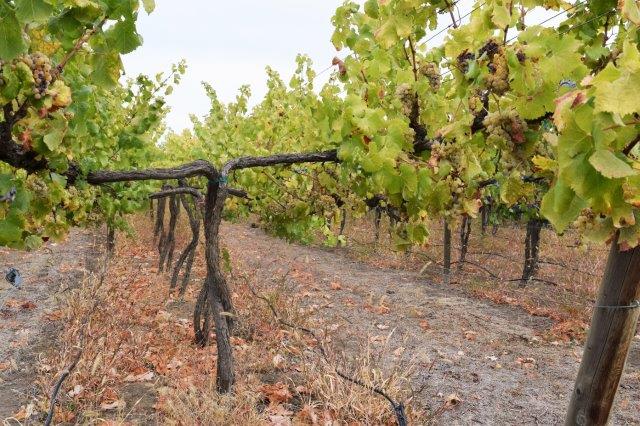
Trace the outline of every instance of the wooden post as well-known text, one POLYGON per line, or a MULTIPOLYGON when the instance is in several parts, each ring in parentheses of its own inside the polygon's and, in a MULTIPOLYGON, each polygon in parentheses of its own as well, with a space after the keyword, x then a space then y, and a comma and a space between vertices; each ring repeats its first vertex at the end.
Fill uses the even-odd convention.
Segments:
POLYGON ((607 423, 637 324, 640 310, 636 303, 640 297, 640 246, 623 252, 618 248, 618 235, 611 246, 605 272, 602 281, 580 367, 576 380, 565 422, 567 426, 578 425, 582 426, 603 425, 607 423))
POLYGON ((443 263, 443 277, 444 283, 448 285, 450 283, 451 261, 451 231, 449 226, 446 220, 444 222, 444 239, 443 244, 444 248, 443 263))

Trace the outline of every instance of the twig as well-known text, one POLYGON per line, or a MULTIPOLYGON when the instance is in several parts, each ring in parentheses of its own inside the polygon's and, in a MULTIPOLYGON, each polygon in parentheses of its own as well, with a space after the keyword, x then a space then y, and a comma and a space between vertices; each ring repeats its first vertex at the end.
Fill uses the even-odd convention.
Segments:
POLYGON ((73 371, 77 365, 80 359, 82 353, 82 349, 78 348, 76 355, 74 359, 69 366, 65 368, 56 383, 52 392, 51 397, 50 407, 44 425, 49 426, 52 422, 55 406, 56 400, 59 392, 64 381, 73 371))
POLYGON ((90 37, 98 31, 106 21, 108 19, 105 17, 96 25, 91 29, 85 32, 85 34, 77 40, 73 48, 65 54, 65 55, 55 68, 55 72, 51 79, 54 80, 61 74, 63 70, 66 65, 80 49, 85 42, 87 42, 90 37))

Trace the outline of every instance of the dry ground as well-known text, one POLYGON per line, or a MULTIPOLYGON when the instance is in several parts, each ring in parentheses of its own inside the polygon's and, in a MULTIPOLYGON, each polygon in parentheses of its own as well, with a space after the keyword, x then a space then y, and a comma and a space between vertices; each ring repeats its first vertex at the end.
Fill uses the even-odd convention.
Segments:
MULTIPOLYGON (((192 345, 191 315, 196 287, 204 272, 201 260, 196 266, 194 281, 184 301, 168 296, 167 276, 158 274, 149 218, 135 219, 136 239, 119 238, 118 248, 105 276, 96 276, 67 291, 57 305, 53 296, 67 275, 54 272, 82 259, 83 246, 91 240, 87 234, 75 232, 57 249, 70 254, 51 258, 52 267, 39 259, 54 254, 2 252, 2 267, 19 262, 37 279, 30 281, 42 291, 33 309, 10 308, 14 319, 12 333, 28 326, 38 329, 52 320, 51 332, 38 332, 45 344, 30 343, 21 350, 2 342, 0 362, 29 354, 35 367, 14 378, 10 389, 40 389, 13 397, 10 404, 0 405, 1 417, 24 417, 28 402, 34 403, 31 421, 37 424, 47 406, 50 386, 81 347, 80 363, 65 385, 55 412, 57 422, 90 424, 108 422, 131 424, 394 424, 387 401, 335 376, 336 365, 370 383, 383 386, 394 399, 406 402, 412 424, 560 424, 580 358, 580 333, 574 330, 567 301, 579 300, 581 308, 573 315, 581 322, 588 314, 589 292, 586 278, 572 278, 556 285, 530 286, 523 290, 510 283, 459 275, 450 287, 441 285, 436 268, 420 276, 424 255, 437 258, 436 245, 417 255, 400 255, 371 245, 372 230, 365 224, 351 227, 352 243, 346 248, 332 249, 288 244, 246 224, 224 224, 222 234, 240 323, 234 343, 238 376, 235 398, 216 396, 211 378, 215 368, 215 347, 197 348, 192 345), (316 341, 304 333, 276 323, 268 304, 286 321, 315 329, 330 354, 330 365, 318 354, 316 341), (41 316, 47 309, 60 313, 45 321, 41 316), (494 292, 508 294, 497 305, 494 292), (52 345, 51 333, 58 333, 58 345, 52 345), (570 323, 569 332, 557 325, 570 323), (269 301, 254 297, 252 290, 269 301)), ((640 421, 640 339, 634 345, 617 399, 613 425, 636 424, 640 421)), ((185 245, 187 227, 182 224, 177 247, 185 245)), ((513 271, 484 262, 509 277, 513 271)), ((508 255, 518 257, 518 252, 506 243, 508 255)), ((2 384, 2 396, 15 395, 2 384)), ((546 249, 543 256, 560 253, 546 249)), ((549 279, 558 277, 542 271, 549 279)))

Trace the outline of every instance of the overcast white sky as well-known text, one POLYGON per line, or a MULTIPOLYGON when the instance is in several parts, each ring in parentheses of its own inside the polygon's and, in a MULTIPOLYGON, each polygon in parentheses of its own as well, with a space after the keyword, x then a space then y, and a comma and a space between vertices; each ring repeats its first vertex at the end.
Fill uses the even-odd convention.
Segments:
MULTIPOLYGON (((265 67, 269 65, 280 72, 286 82, 295 68, 295 58, 298 53, 306 53, 311 57, 317 72, 325 69, 337 53, 330 41, 333 28, 330 20, 342 0, 156 0, 156 9, 150 16, 141 10, 137 28, 144 39, 143 45, 132 53, 124 56, 125 71, 132 77, 140 73, 151 75, 170 69, 170 64, 186 58, 188 69, 182 82, 168 99, 172 110, 168 117, 168 126, 177 131, 191 127, 189 117, 191 113, 201 116, 208 112, 209 104, 201 85, 202 80, 213 85, 222 101, 227 102, 234 100, 238 89, 243 84, 251 85, 253 95, 252 102, 256 104, 266 91, 265 67)), ((456 4, 462 17, 473 8, 473 0, 460 0, 456 4)), ((451 23, 444 15, 439 28, 443 28, 451 23)), ((315 82, 321 85, 330 74, 326 73, 315 82)), ((445 32, 429 43, 435 43, 443 39, 445 32)), ((534 21, 539 22, 544 15, 535 14, 534 21)), ((561 17, 546 25, 555 24, 561 17)), ((467 16, 462 22, 469 22, 467 16)))
POLYGON ((170 64, 185 58, 189 67, 181 84, 168 99, 172 110, 168 118, 168 125, 176 131, 190 127, 189 114, 194 113, 200 116, 207 113, 209 104, 201 84, 202 80, 212 84, 223 101, 233 101, 241 84, 250 84, 254 95, 253 101, 257 102, 266 91, 265 67, 269 65, 278 70, 287 81, 295 67, 295 58, 298 53, 307 53, 313 60, 316 71, 328 67, 336 52, 330 41, 332 32, 331 17, 342 0, 225 0, 156 0, 156 9, 150 16, 141 11, 137 28, 145 40, 141 47, 123 58, 127 74, 133 76, 142 73, 151 75, 170 68, 170 64))

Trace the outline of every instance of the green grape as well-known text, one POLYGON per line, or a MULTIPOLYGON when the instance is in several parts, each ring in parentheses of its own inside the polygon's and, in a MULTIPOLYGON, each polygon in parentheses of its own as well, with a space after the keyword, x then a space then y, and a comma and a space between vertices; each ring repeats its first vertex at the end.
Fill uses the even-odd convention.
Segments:
POLYGON ((486 131, 490 138, 496 140, 504 140, 516 146, 526 142, 525 133, 528 127, 526 121, 522 120, 515 109, 510 109, 503 112, 499 111, 488 114, 483 121, 486 131))
POLYGON ((400 85, 396 88, 396 97, 401 101, 403 109, 403 113, 407 116, 411 115, 416 96, 409 84, 404 83, 400 85))
POLYGON ((441 84, 441 75, 439 70, 437 66, 434 62, 422 62, 420 65, 418 70, 421 75, 428 79, 430 85, 432 90, 436 91, 440 88, 441 84))

